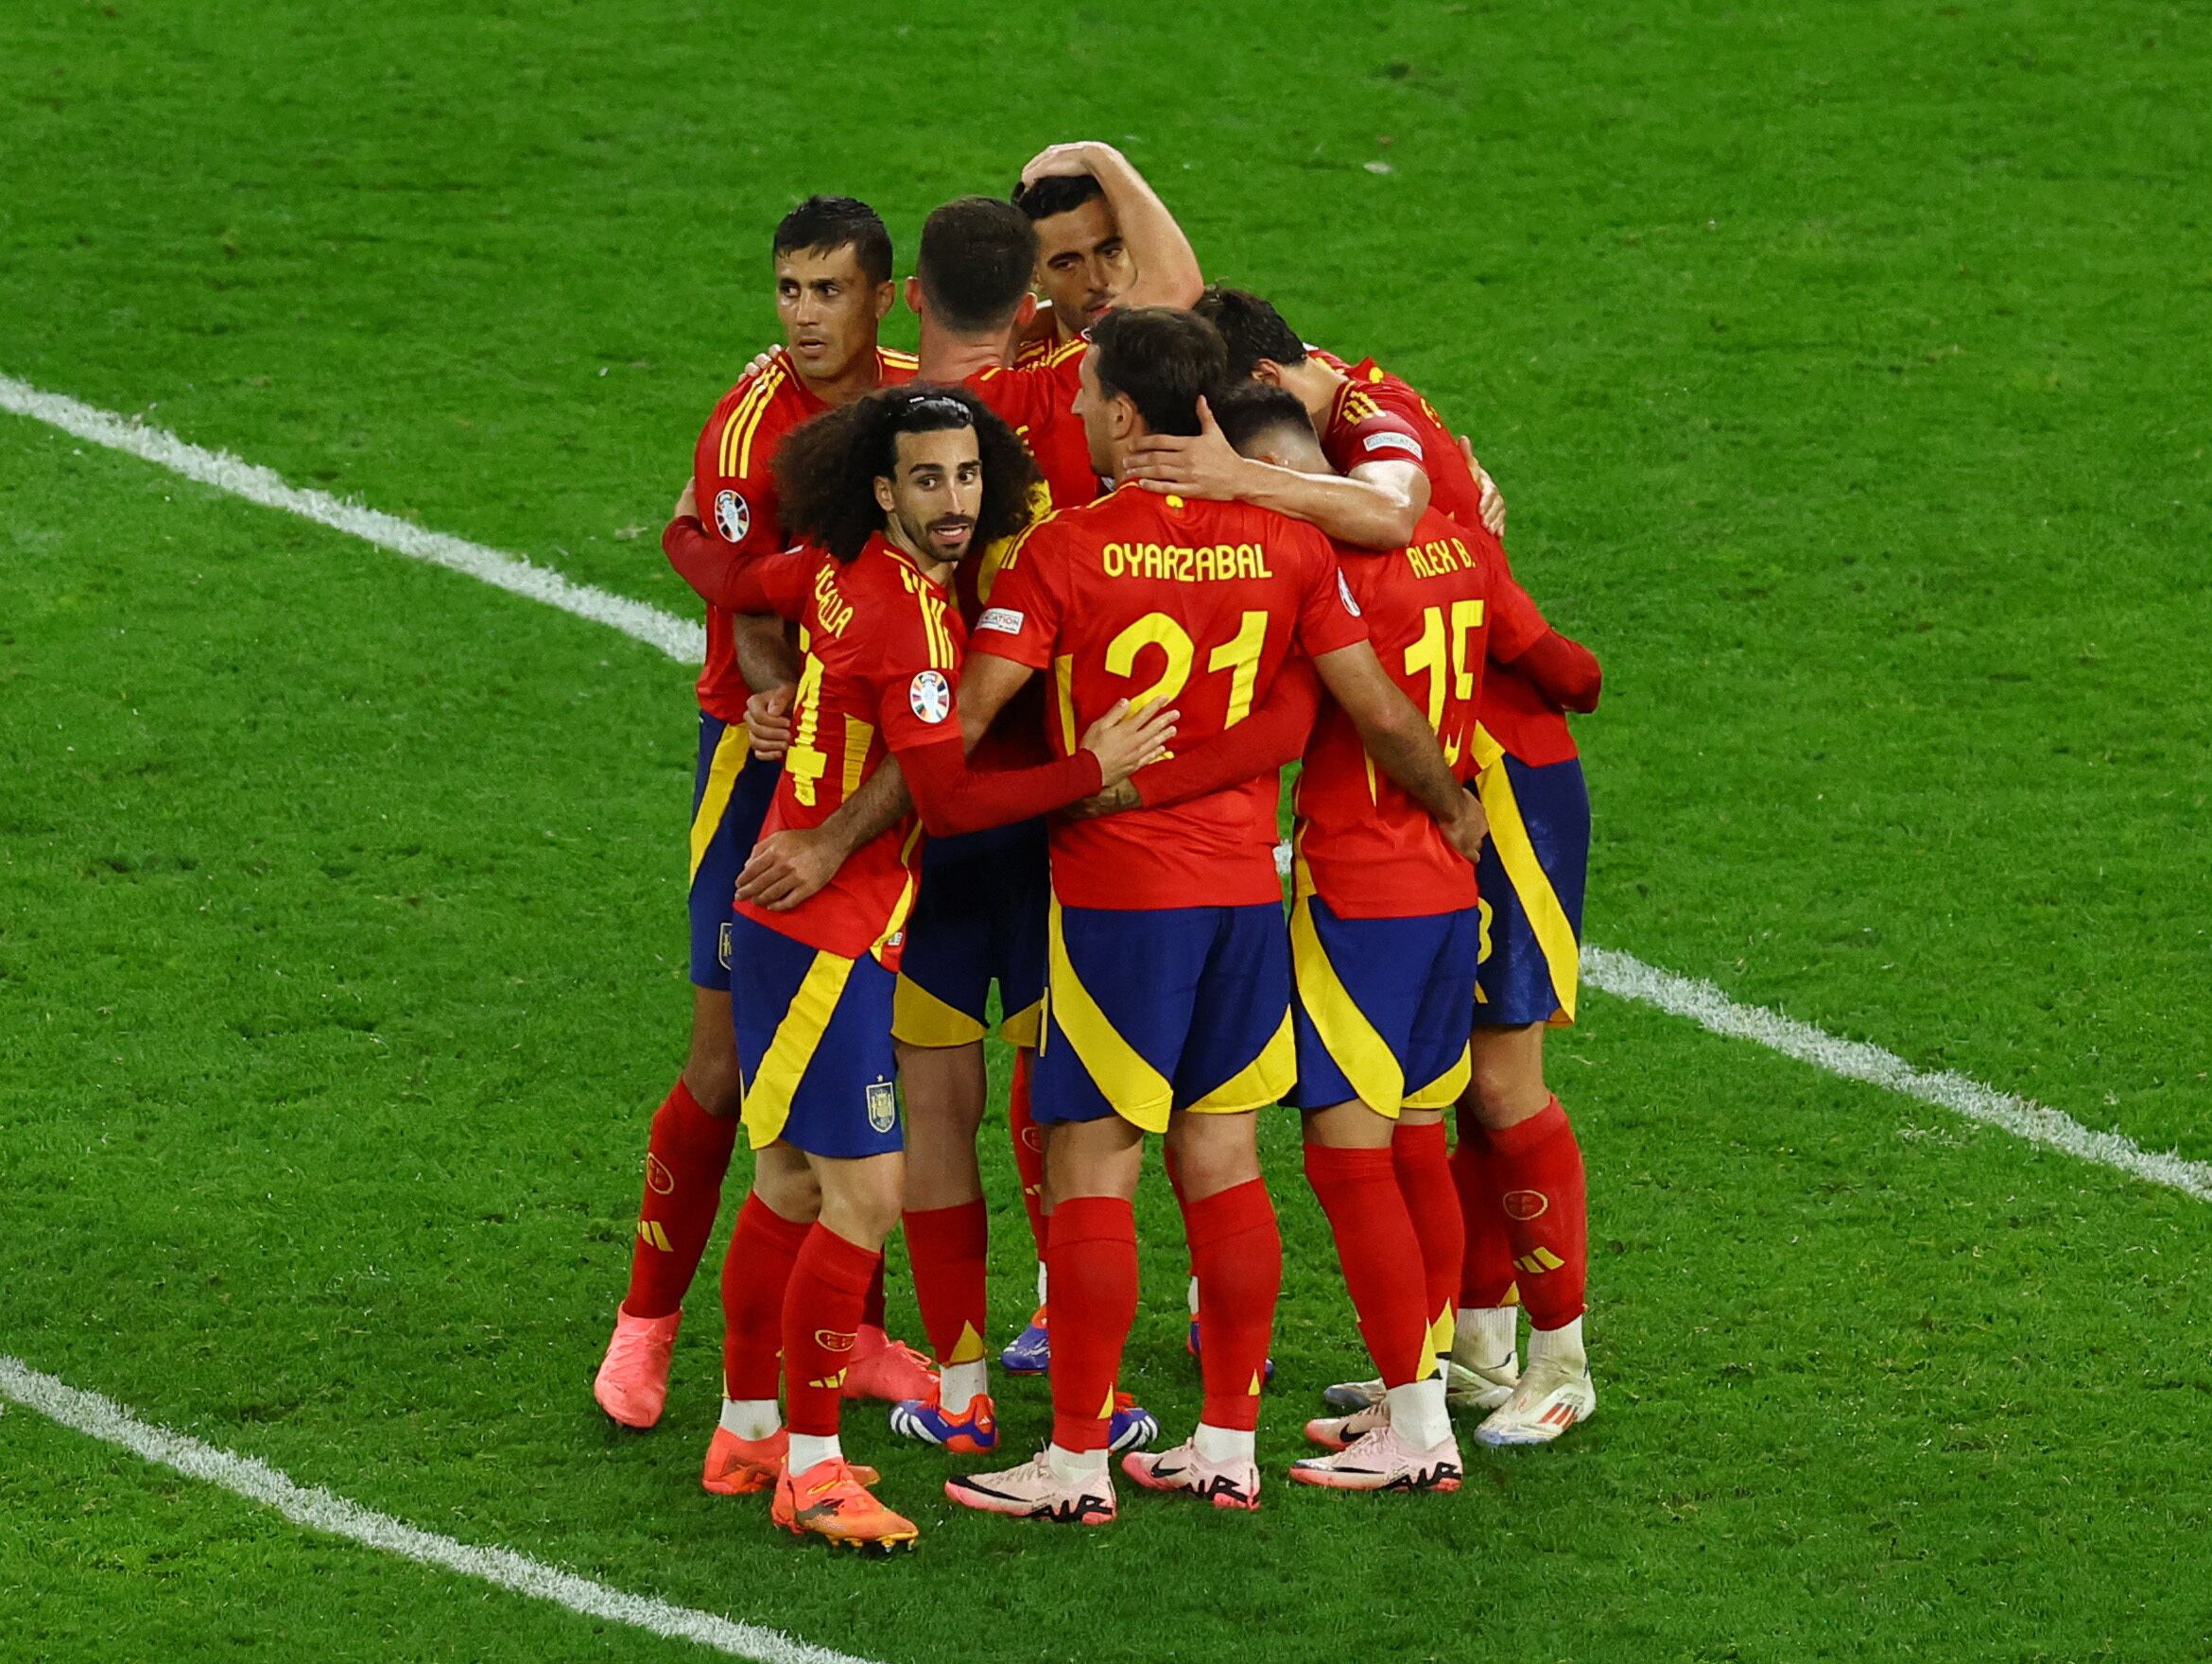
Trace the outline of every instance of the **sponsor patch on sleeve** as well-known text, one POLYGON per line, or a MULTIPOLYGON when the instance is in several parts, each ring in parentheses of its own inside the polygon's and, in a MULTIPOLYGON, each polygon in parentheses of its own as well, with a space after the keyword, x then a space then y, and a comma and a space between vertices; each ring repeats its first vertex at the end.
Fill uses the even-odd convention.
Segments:
POLYGON ((979 616, 976 627, 977 631, 994 631, 1011 633, 1020 633, 1027 617, 1022 611, 999 607, 986 608, 979 616))
POLYGON ((734 544, 743 542, 750 528, 750 510, 745 498, 734 490, 725 489, 717 494, 714 505, 714 513, 717 529, 725 541, 734 544))
POLYGON ((1395 450, 1408 455, 1417 461, 1423 459, 1424 453, 1418 441, 1411 436, 1392 431, 1380 431, 1365 435, 1361 447, 1364 452, 1371 453, 1381 451, 1395 450))

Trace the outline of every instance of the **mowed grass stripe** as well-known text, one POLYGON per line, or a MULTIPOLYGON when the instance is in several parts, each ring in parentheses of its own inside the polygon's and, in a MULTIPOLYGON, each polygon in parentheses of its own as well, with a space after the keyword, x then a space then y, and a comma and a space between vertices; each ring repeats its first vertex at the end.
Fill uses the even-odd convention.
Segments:
MULTIPOLYGON (((582 584, 510 554, 423 528, 320 492, 294 487, 271 471, 0 373, 0 407, 261 505, 295 513, 406 557, 441 565, 622 632, 684 664, 698 664, 703 651, 703 630, 647 604, 582 584)), ((1647 1003, 1729 1037, 1748 1040, 1833 1074, 1878 1085, 2057 1151, 2204 1200, 2212 1200, 2212 1165, 2145 1150, 2120 1133, 2092 1130, 2058 1110, 1952 1072, 1923 1070, 1876 1045, 1844 1039, 1764 1007, 1737 1003, 1713 984, 1659 969, 1628 954, 1587 945, 1584 969, 1594 986, 1616 997, 1647 1003)))
POLYGON ((301 1526, 557 1604, 579 1615, 619 1622, 666 1638, 688 1641, 757 1664, 870 1664, 855 1655, 804 1643, 780 1632, 608 1586, 510 1550, 471 1544, 415 1527, 318 1487, 301 1485, 272 1466, 144 1420, 104 1396, 76 1388, 10 1356, 0 1353, 0 1396, 63 1426, 268 1508, 301 1526))

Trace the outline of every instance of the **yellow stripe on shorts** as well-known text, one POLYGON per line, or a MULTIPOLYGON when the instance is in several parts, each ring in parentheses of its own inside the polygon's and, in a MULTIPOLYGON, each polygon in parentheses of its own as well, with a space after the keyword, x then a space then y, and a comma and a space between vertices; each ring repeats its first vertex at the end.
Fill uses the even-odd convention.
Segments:
POLYGON ((1010 1046, 1034 1049, 1040 1045, 1044 1013, 1044 1000, 1042 997, 1015 1012, 1011 1014, 1002 1014, 999 1030, 1001 1039, 1010 1046))
POLYGON ((1250 1112, 1278 1101, 1294 1083, 1296 1074, 1295 1038, 1290 1014, 1287 1005, 1278 1028, 1252 1064, 1187 1107, 1190 1113, 1231 1114, 1250 1112))
POLYGON ((1055 894, 1050 905, 1048 982, 1051 1015, 1100 1093, 1118 1115, 1145 1132, 1166 1133, 1173 1104, 1172 1084, 1123 1038, 1081 981, 1072 963, 1064 939, 1062 905, 1055 894))
POLYGON ((986 1031, 984 1024, 941 998, 902 971, 894 988, 892 1037, 902 1044, 927 1049, 952 1048, 982 1040, 986 1031))
POLYGON ((853 971, 855 961, 819 949, 777 1028, 755 1078, 742 1084, 742 1118, 748 1131, 750 1147, 757 1151, 777 1141, 788 1118, 792 1100, 824 1035, 853 971))
POLYGON ((725 813, 737 778, 750 758, 749 738, 744 722, 728 723, 718 738, 709 765, 707 781, 690 828, 689 879, 695 881, 714 836, 725 813))
POLYGON ((1405 1108, 1424 1110, 1447 1108, 1456 1103, 1466 1089, 1471 1080, 1471 1044, 1464 1043, 1454 1065, 1432 1083, 1408 1093, 1405 1101, 1405 1108))
POLYGON ((1389 1118, 1396 1119, 1405 1098, 1403 1064, 1357 1005, 1329 960, 1312 915, 1310 897, 1300 897, 1289 917, 1292 963, 1300 999, 1324 1047, 1362 1103, 1389 1118))
POLYGON ((1579 945, 1573 928, 1534 848, 1503 761, 1503 748, 1479 721, 1474 731, 1474 753, 1479 768, 1478 797, 1489 821, 1489 836, 1511 885, 1520 900, 1547 965, 1558 1004, 1569 1023, 1575 1019, 1579 984, 1579 945))

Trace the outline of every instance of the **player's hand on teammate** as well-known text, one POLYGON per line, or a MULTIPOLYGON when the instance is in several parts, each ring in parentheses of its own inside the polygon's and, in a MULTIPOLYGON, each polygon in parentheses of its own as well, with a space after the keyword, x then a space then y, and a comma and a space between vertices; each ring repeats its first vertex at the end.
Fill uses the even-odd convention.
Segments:
POLYGON ((789 746, 791 732, 790 711, 795 689, 787 685, 751 695, 747 703, 745 719, 750 747, 754 754, 766 760, 780 759, 789 746))
POLYGON ((789 685, 752 694, 747 702, 745 719, 751 751, 765 760, 774 760, 784 756, 790 740, 790 712, 794 690, 789 685))
POLYGON ((1236 500, 1253 465, 1229 444, 1212 413, 1208 403, 1201 395, 1196 407, 1201 431, 1196 436, 1151 434, 1139 441, 1129 452, 1123 476, 1150 491, 1221 501, 1236 500))
POLYGON ((1467 436, 1461 435, 1457 437, 1460 448, 1478 482, 1479 492, 1478 511, 1484 527, 1494 535, 1503 538, 1507 520, 1507 503, 1494 478, 1478 461, 1467 436))
POLYGON ((671 519, 698 518, 695 483, 692 478, 687 477, 671 513, 671 519))
POLYGON ((1456 851, 1471 864, 1478 861, 1481 848, 1488 836, 1487 815, 1478 799, 1471 792, 1462 793, 1464 802, 1454 821, 1443 827, 1446 838, 1456 851))
POLYGON ((815 894, 836 875, 849 852, 842 840, 825 827, 779 831, 758 841, 739 875, 735 895, 772 911, 790 910, 815 894))
POLYGON ((1064 812, 1072 819, 1097 818, 1141 806, 1142 799, 1132 780, 1123 780, 1070 806, 1064 812))
POLYGON ((1081 747, 1095 753, 1101 770, 1102 789, 1119 785, 1144 764, 1158 759, 1174 735, 1180 711, 1153 705, 1132 710, 1128 700, 1118 700, 1084 735, 1081 747))

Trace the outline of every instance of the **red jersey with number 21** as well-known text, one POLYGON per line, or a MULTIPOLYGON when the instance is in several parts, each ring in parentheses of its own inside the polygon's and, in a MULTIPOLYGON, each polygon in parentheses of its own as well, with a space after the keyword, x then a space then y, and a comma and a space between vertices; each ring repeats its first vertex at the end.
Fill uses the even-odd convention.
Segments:
MULTIPOLYGON (((1181 712, 1176 745, 1192 746, 1245 720, 1294 650, 1314 657, 1363 641, 1368 632, 1351 607, 1330 542, 1313 527, 1250 505, 1184 499, 1130 486, 1030 528, 1011 552, 969 643, 973 651, 1004 657, 1047 674, 1048 727, 1056 755, 1072 755, 1088 726, 1123 697, 1141 706, 1159 700, 1181 712)), ((1053 824, 1051 837, 1052 883, 1064 906, 1128 910, 1269 903, 1282 895, 1273 859, 1278 783, 1272 774, 1185 803, 1053 824)))

